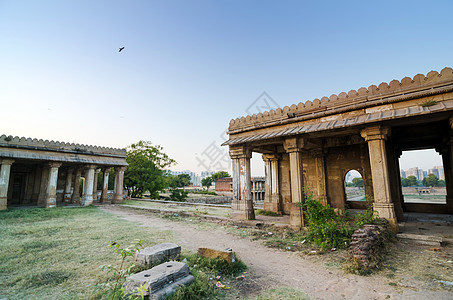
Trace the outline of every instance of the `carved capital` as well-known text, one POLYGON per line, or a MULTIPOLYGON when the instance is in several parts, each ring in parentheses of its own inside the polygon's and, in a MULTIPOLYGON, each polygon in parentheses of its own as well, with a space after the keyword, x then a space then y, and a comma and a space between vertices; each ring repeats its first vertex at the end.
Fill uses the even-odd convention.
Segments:
POLYGON ((89 164, 85 166, 87 170, 88 169, 96 169, 97 167, 98 166, 93 164, 89 164))
POLYGON ((124 172, 127 168, 127 166, 118 166, 120 167, 115 167, 115 172, 124 172))
POLYGON ((107 173, 107 174, 111 172, 112 168, 113 167, 106 167, 108 168, 104 168, 102 169, 103 173, 107 173))
POLYGON ((265 162, 268 161, 277 161, 281 159, 280 155, 276 154, 263 154, 262 157, 265 162))
POLYGON ((290 137, 292 138, 287 138, 284 142, 284 147, 285 151, 289 153, 294 152, 300 152, 304 148, 305 142, 304 144, 304 139, 295 137, 290 137))
POLYGON ((5 158, 1 159, 0 160, 0 165, 12 165, 15 161, 16 160, 5 158))
POLYGON ((386 127, 378 126, 374 126, 372 127, 368 127, 364 129, 361 131, 361 135, 367 142, 373 140, 386 140, 387 138, 390 134, 390 128, 386 127))
POLYGON ((59 162, 50 162, 46 165, 48 165, 48 167, 53 168, 58 168, 63 164, 59 162))
POLYGON ((245 158, 250 159, 252 156, 251 150, 245 147, 232 147, 230 146, 229 150, 229 154, 231 159, 236 159, 245 158))

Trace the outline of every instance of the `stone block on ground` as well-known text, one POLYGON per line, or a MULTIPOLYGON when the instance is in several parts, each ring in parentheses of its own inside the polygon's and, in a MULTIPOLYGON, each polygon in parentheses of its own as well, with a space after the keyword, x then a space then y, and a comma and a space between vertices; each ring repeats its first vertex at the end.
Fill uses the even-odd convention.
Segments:
POLYGON ((234 262, 233 252, 229 249, 230 250, 217 250, 209 248, 198 248, 198 256, 210 258, 220 258, 225 260, 230 263, 234 262))
POLYGON ((148 267, 152 267, 154 265, 170 260, 177 258, 180 254, 182 248, 176 244, 172 243, 162 243, 164 244, 159 244, 152 247, 148 247, 141 250, 135 254, 135 260, 137 265, 148 267))
POLYGON ((144 286, 145 288, 145 296, 149 295, 149 299, 155 299, 159 300, 175 292, 176 288, 182 285, 189 285, 194 281, 194 277, 191 274, 189 268, 185 263, 173 261, 170 261, 133 275, 129 276, 123 286, 126 290, 126 293, 130 295, 137 294, 137 288, 144 286))

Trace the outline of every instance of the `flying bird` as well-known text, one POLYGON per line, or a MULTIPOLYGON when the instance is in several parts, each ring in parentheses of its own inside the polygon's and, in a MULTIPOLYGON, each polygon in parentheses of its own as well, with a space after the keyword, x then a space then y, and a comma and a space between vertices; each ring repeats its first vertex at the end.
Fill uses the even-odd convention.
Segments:
POLYGON ((119 47, 119 52, 120 52, 126 47, 121 47, 120 49, 119 47))

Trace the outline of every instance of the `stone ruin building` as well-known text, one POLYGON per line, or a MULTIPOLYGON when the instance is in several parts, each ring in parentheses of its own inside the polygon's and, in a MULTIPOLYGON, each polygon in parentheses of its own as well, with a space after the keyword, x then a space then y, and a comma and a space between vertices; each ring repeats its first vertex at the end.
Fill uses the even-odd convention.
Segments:
POLYGON ((90 205, 97 197, 97 180, 99 172, 103 171, 103 188, 101 193, 100 202, 108 202, 108 182, 109 174, 114 167, 115 173, 115 184, 112 202, 116 203, 123 200, 123 180, 124 172, 127 166, 126 159, 126 150, 51 141, 45 140, 30 139, 1 135, 0 140, 0 210, 4 210, 11 205, 21 205, 47 207, 55 207, 58 203, 70 204, 90 205), (81 177, 84 177, 83 193, 79 191, 81 177))
POLYGON ((303 215, 298 203, 304 201, 304 187, 308 187, 319 200, 339 209, 344 209, 346 205, 351 208, 363 208, 364 201, 346 201, 344 182, 346 173, 353 169, 360 172, 364 181, 365 194, 373 197, 375 210, 390 223, 392 229, 397 230, 397 222, 403 219, 403 212, 453 213, 453 70, 445 67, 440 73, 432 71, 425 76, 420 74, 415 76, 380 84, 306 102, 231 120, 229 126, 229 140, 222 145, 228 145, 233 165, 233 192, 232 217, 240 219, 254 219, 254 213, 250 182, 250 160, 252 152, 261 153, 265 164, 266 179, 264 209, 290 215, 290 224, 297 227, 304 225, 303 215), (446 204, 405 203, 402 195, 399 160, 402 151, 434 148, 442 156, 447 189, 446 204))

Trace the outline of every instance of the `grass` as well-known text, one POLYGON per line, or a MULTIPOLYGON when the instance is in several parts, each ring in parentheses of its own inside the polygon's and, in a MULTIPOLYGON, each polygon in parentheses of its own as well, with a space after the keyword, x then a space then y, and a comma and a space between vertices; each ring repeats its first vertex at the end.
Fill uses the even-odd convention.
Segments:
POLYGON ((190 205, 184 206, 176 204, 160 203, 156 202, 144 201, 130 200, 126 200, 120 205, 126 205, 124 206, 130 205, 143 207, 162 210, 163 211, 188 212, 200 215, 207 215, 224 217, 228 217, 231 209, 228 207, 212 207, 200 205, 190 205))
POLYGON ((93 297, 95 284, 108 280, 108 275, 100 270, 100 265, 117 264, 118 259, 107 246, 111 240, 124 244, 129 244, 135 239, 141 239, 146 247, 163 242, 174 242, 174 237, 172 231, 162 231, 139 227, 134 224, 102 211, 96 207, 86 207, 84 208, 61 208, 45 209, 41 208, 27 209, 10 209, 0 212, 0 250, 0 298, 17 299, 85 299, 93 297))
POLYGON ((259 215, 270 216, 281 217, 281 215, 277 213, 274 212, 261 209, 257 209, 256 211, 255 209, 255 214, 259 215))
POLYGON ((228 290, 219 289, 216 284, 219 280, 224 284, 228 285, 227 282, 233 282, 236 276, 245 271, 247 267, 240 259, 236 258, 235 262, 229 263, 222 259, 215 259, 198 257, 197 254, 182 255, 181 258, 188 265, 195 280, 191 285, 179 288, 177 291, 166 299, 171 300, 209 299, 228 299, 228 290))

